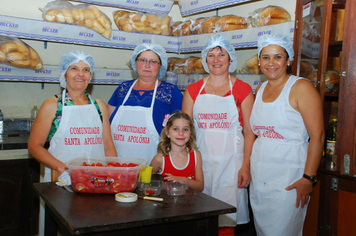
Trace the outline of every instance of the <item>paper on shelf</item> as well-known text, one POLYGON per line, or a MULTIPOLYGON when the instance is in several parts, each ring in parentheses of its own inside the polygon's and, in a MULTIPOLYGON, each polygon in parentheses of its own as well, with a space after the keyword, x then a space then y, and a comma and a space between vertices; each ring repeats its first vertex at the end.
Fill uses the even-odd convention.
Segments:
POLYGON ((174 2, 175 1, 171 1, 165 0, 167 1, 160 0, 162 1, 152 0, 73 0, 73 1, 86 3, 106 6, 110 6, 119 8, 123 8, 138 11, 144 12, 148 12, 160 14, 168 14, 170 11, 174 2))
POLYGON ((217 9, 223 7, 234 5, 245 2, 252 1, 250 0, 205 0, 201 1, 195 0, 180 0, 179 2, 179 6, 181 13, 182 16, 185 16, 193 14, 210 10, 217 9))

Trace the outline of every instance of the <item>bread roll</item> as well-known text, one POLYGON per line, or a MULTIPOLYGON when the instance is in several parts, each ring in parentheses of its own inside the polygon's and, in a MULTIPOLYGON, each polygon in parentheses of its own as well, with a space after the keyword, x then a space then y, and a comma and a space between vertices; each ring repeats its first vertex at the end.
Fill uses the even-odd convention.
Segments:
POLYGON ((33 59, 30 63, 30 66, 29 67, 34 70, 41 70, 43 68, 43 64, 42 61, 34 60, 33 62, 33 59))
POLYGON ((184 36, 192 34, 190 33, 190 29, 191 21, 189 20, 187 21, 186 21, 181 25, 180 32, 180 36, 184 36))
POLYGON ((248 69, 252 69, 259 68, 258 63, 258 54, 255 54, 255 55, 246 61, 246 66, 248 69))
POLYGON ((31 62, 31 60, 10 60, 11 65, 15 66, 16 67, 26 68, 30 66, 31 62))
POLYGON ((216 21, 221 17, 219 16, 215 16, 204 20, 201 25, 202 31, 204 33, 213 33, 215 31, 216 27, 216 21))
POLYGON ((174 66, 173 72, 176 74, 183 74, 185 69, 185 67, 184 69, 185 65, 186 59, 184 58, 181 58, 177 59, 177 60, 175 64, 175 68, 174 66))
POLYGON ((17 51, 17 47, 16 43, 12 42, 6 42, 8 43, 4 43, 0 46, 0 50, 6 54, 17 51))
POLYGON ((251 21, 253 26, 257 27, 282 23, 287 22, 291 20, 290 14, 283 8, 278 6, 273 6, 271 5, 266 7, 255 10, 251 15, 251 21))
POLYGON ((52 22, 56 22, 56 16, 59 12, 56 10, 55 9, 47 11, 44 17, 42 18, 45 19, 47 21, 52 22))
POLYGON ((277 6, 268 6, 264 8, 263 8, 259 14, 259 16, 266 18, 284 19, 290 19, 290 15, 284 8, 277 6))
POLYGON ((175 67, 175 65, 177 61, 179 58, 173 57, 172 57, 168 59, 167 70, 168 71, 173 71, 175 67))
POLYGON ((180 34, 181 29, 181 25, 184 23, 180 21, 176 22, 174 22, 171 27, 171 31, 173 36, 179 36, 180 34))
POLYGON ((202 62, 202 58, 200 58, 195 62, 194 66, 195 72, 199 74, 205 74, 207 73, 204 68, 202 62))
POLYGON ((75 8, 71 10, 71 12, 73 19, 77 22, 83 21, 84 19, 84 13, 82 9, 75 9, 75 8))
POLYGON ((74 19, 70 10, 66 9, 64 9, 60 12, 62 13, 66 23, 72 24, 74 23, 74 19))
POLYGON ((190 27, 191 34, 201 34, 203 33, 201 27, 202 22, 206 19, 205 17, 201 17, 193 21, 190 27))
POLYGON ((161 35, 171 35, 172 34, 171 31, 171 27, 168 25, 163 25, 159 28, 161 28, 161 35))
POLYGON ((186 59, 185 66, 183 69, 183 73, 186 74, 192 74, 195 70, 194 66, 196 62, 199 58, 197 57, 190 57, 186 59))
POLYGON ((7 61, 6 54, 4 52, 0 51, 0 63, 7 63, 7 61))
POLYGON ((340 80, 338 72, 334 70, 329 70, 331 69, 327 70, 326 69, 325 80, 325 87, 324 91, 330 93, 334 93, 338 92, 339 88, 339 82, 340 80))
POLYGON ((339 84, 340 79, 339 76, 338 72, 334 70, 327 70, 325 76, 325 84, 339 84))

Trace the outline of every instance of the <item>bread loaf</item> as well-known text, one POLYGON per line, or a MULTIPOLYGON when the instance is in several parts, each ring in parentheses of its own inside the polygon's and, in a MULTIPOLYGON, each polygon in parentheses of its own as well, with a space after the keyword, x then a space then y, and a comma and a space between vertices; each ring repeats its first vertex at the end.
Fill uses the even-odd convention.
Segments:
POLYGON ((215 32, 216 28, 216 21, 221 17, 219 16, 213 16, 215 17, 211 17, 204 20, 201 24, 201 29, 203 33, 211 33, 215 32))
POLYGON ((218 31, 222 31, 221 32, 234 30, 243 29, 247 28, 247 22, 246 18, 241 17, 233 15, 224 15, 226 16, 221 16, 216 22, 216 26, 218 27, 218 31))
POLYGON ((181 29, 181 25, 184 23, 180 21, 176 21, 178 22, 174 22, 171 27, 172 36, 179 36, 180 34, 181 29))
POLYGON ((30 68, 36 70, 40 70, 44 67, 41 59, 35 50, 31 47, 17 38, 5 36, 0 36, 0 63, 5 63, 10 64, 16 67, 26 68, 30 68))
POLYGON ((338 92, 339 87, 339 83, 340 79, 339 75, 337 71, 328 69, 327 71, 326 69, 325 80, 325 89, 324 91, 329 93, 333 93, 338 92))
POLYGON ((112 23, 110 19, 94 5, 83 4, 75 5, 75 6, 68 2, 60 0, 56 0, 47 4, 44 8, 40 9, 42 12, 42 18, 46 21, 62 23, 75 24, 80 26, 84 26, 97 32, 106 38, 110 39, 111 35, 111 27, 112 23))
POLYGON ((252 26, 257 27, 268 25, 278 24, 287 22, 291 20, 290 14, 283 8, 278 6, 273 6, 271 5, 266 7, 257 9, 251 13, 251 20, 252 26))
POLYGON ((203 33, 201 27, 202 22, 206 19, 205 17, 201 17, 194 20, 193 19, 191 26, 190 24, 190 28, 191 34, 201 34, 203 33))
POLYGON ((202 60, 204 59, 200 58, 195 62, 194 66, 195 72, 198 74, 205 74, 207 73, 204 68, 202 62, 202 60))
POLYGON ((170 35, 171 33, 170 25, 171 19, 169 16, 158 14, 148 14, 137 12, 130 12, 121 10, 113 12, 114 21, 119 30, 122 30, 128 32, 137 32, 150 34, 163 35, 170 35))
POLYGON ((258 54, 255 54, 255 55, 246 61, 246 67, 250 69, 254 69, 259 67, 258 64, 258 54))

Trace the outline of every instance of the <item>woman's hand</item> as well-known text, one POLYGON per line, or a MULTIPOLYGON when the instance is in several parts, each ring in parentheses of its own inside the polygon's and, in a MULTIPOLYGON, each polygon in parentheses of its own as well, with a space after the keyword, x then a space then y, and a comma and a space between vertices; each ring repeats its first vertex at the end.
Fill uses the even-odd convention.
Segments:
POLYGON ((247 188, 251 180, 250 171, 248 166, 242 166, 238 172, 238 188, 247 188))
POLYGON ((291 190, 295 188, 297 192, 296 207, 297 208, 299 208, 299 204, 300 205, 302 209, 308 202, 312 192, 313 188, 313 184, 308 180, 304 178, 302 178, 295 182, 291 185, 284 189, 288 191, 291 190))

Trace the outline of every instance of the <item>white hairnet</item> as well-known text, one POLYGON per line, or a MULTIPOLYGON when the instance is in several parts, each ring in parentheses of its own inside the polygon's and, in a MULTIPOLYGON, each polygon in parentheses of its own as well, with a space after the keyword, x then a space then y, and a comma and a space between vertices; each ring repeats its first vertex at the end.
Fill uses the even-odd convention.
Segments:
MULTIPOLYGON (((59 77, 60 85, 61 87, 66 88, 66 80, 64 76, 71 65, 80 61, 82 61, 86 63, 90 67, 90 71, 92 75, 93 74, 94 62, 94 58, 90 55, 82 51, 77 50, 73 50, 65 54, 61 57, 61 60, 59 65, 60 73, 60 79, 59 77)), ((93 76, 91 76, 90 81, 92 77, 93 76)))
POLYGON ((260 54, 263 48, 269 45, 277 45, 285 49, 289 57, 290 61, 294 61, 293 60, 294 55, 293 44, 290 38, 284 35, 267 35, 260 37, 258 41, 258 58, 260 58, 260 54))
POLYGON ((161 61, 161 65, 159 73, 157 77, 159 79, 160 79, 164 78, 166 73, 167 67, 167 55, 165 50, 161 45, 157 44, 150 44, 144 43, 139 45, 134 49, 134 51, 131 59, 131 63, 132 67, 136 74, 137 74, 136 60, 137 58, 142 52, 150 50, 151 51, 155 52, 159 57, 161 61))
POLYGON ((229 71, 230 73, 235 71, 237 67, 237 60, 235 51, 234 47, 233 47, 225 36, 216 34, 218 35, 216 35, 212 36, 207 42, 204 47, 204 48, 201 53, 202 53, 202 63, 205 70, 209 73, 209 70, 206 59, 209 50, 214 48, 217 47, 221 47, 225 49, 228 53, 231 61, 231 63, 229 67, 229 71))

